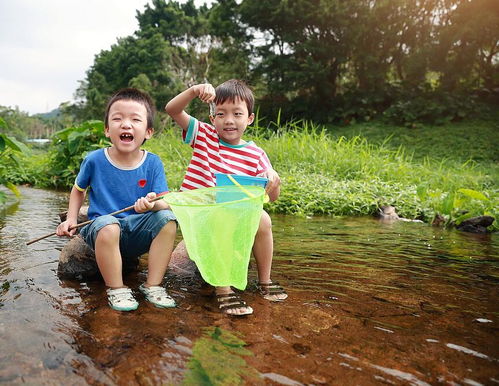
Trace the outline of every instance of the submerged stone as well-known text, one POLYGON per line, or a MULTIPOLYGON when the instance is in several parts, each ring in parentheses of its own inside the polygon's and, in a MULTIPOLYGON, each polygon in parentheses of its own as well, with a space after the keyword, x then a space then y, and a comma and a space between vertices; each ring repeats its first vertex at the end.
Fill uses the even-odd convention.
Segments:
POLYGON ((495 217, 485 215, 483 216, 479 216, 464 220, 460 224, 456 226, 456 229, 466 232, 477 233, 484 233, 488 232, 487 226, 488 228, 495 221, 495 217))

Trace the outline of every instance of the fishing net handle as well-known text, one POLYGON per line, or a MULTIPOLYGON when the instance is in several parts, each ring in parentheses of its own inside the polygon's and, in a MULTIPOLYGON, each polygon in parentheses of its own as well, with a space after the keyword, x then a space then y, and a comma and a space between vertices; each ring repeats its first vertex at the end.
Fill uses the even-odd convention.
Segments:
MULTIPOLYGON (((30 245, 34 243, 49 237, 54 236, 58 233, 54 232, 49 234, 48 234, 35 239, 31 240, 26 243, 26 245, 30 245)), ((68 228, 68 231, 75 229, 77 229, 87 225, 93 222, 95 219, 91 220, 90 220, 80 223, 79 223, 68 228)), ((111 213, 108 215, 112 215, 112 216, 120 214, 131 210, 134 209, 134 205, 125 208, 111 213)), ((154 202, 164 198, 165 195, 169 193, 170 192, 162 192, 148 202, 154 202)))

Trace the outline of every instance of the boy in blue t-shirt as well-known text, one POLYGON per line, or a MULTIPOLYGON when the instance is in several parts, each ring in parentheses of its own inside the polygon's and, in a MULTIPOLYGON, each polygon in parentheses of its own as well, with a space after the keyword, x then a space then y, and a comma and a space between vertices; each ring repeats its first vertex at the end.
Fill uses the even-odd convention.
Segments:
POLYGON ((76 230, 70 228, 77 224, 77 215, 89 188, 89 205, 88 216, 93 222, 81 229, 80 233, 88 245, 95 250, 96 261, 106 285, 109 304, 114 310, 127 311, 136 309, 138 304, 130 288, 124 286, 122 274, 122 260, 139 256, 149 251, 147 281, 138 288, 148 301, 161 308, 174 307, 175 302, 161 285, 169 262, 177 230, 176 219, 165 201, 161 200, 150 202, 158 194, 168 190, 164 169, 158 156, 141 149, 141 145, 153 135, 153 105, 149 96, 135 89, 129 88, 118 91, 112 96, 107 105, 105 117, 105 135, 110 139, 112 146, 89 153, 82 163, 70 196, 67 220, 59 225, 56 232, 58 236, 73 236, 76 230), (108 214, 129 206, 134 202, 134 207, 132 211, 119 214, 115 217, 108 214))

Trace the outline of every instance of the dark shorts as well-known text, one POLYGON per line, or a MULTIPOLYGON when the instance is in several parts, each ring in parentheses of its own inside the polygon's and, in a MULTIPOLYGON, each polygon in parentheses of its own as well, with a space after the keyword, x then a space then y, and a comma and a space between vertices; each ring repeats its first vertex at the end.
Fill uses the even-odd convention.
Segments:
POLYGON ((151 243, 165 225, 170 221, 176 221, 176 217, 171 210, 162 210, 158 211, 130 215, 123 218, 117 218, 113 216, 107 215, 97 217, 93 222, 81 229, 80 234, 88 245, 94 250, 95 248, 95 240, 100 229, 109 224, 118 224, 121 230, 120 239, 120 249, 122 258, 128 258, 137 257, 149 251, 151 243))

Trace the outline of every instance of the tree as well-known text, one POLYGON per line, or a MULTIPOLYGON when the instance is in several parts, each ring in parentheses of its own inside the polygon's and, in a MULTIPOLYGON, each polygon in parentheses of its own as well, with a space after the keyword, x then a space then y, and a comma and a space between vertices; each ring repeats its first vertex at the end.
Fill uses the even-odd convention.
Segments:
POLYGON ((435 54, 434 69, 442 73, 442 85, 449 90, 453 90, 457 88, 484 87, 491 90, 499 86, 499 2, 495 0, 462 0, 455 2, 455 8, 449 15, 446 23, 441 26, 440 37, 440 42, 437 47, 441 55, 435 54))

